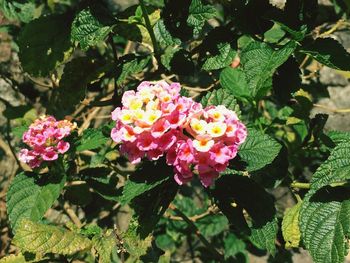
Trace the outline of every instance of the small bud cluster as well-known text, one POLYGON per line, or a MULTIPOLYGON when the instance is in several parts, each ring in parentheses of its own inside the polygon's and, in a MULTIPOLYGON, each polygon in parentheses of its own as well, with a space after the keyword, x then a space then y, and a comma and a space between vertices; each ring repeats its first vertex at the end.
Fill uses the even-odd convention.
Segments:
POLYGON ((111 136, 116 143, 121 143, 120 150, 133 163, 139 163, 144 156, 151 160, 156 160, 165 154, 168 164, 174 166, 175 180, 180 184, 188 182, 193 176, 193 172, 198 173, 200 180, 205 187, 209 186, 221 171, 225 171, 229 161, 236 156, 239 145, 243 143, 247 135, 246 127, 239 120, 236 114, 224 106, 210 106, 204 109, 201 104, 194 101, 190 98, 180 96, 180 83, 167 84, 164 80, 156 83, 143 82, 138 86, 137 91, 128 91, 124 93, 122 100, 122 106, 115 109, 112 113, 112 119, 116 122, 116 126, 112 129, 111 136))
POLYGON ((69 136, 76 125, 66 120, 57 121, 53 116, 43 116, 36 120, 30 125, 29 130, 24 133, 22 139, 24 143, 30 147, 30 149, 24 148, 20 150, 19 156, 19 160, 23 162, 28 164, 32 168, 36 168, 40 166, 43 161, 53 161, 57 159, 59 154, 64 154, 70 148, 70 144, 62 139, 69 136))

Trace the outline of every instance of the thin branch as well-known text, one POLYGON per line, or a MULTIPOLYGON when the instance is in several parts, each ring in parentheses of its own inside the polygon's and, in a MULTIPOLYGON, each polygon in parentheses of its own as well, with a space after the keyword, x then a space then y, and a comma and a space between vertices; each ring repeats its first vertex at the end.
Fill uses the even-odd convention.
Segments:
POLYGON ((68 215, 74 224, 79 228, 83 227, 82 226, 82 224, 80 220, 74 211, 67 202, 65 202, 63 207, 65 211, 68 215))
POLYGON ((340 109, 338 109, 330 108, 324 105, 318 104, 313 104, 314 107, 316 107, 324 109, 331 112, 338 113, 350 113, 350 108, 340 109))
MULTIPOLYGON (((207 216, 218 213, 219 211, 219 209, 215 206, 211 206, 213 207, 209 207, 207 211, 206 211, 201 214, 190 217, 188 218, 192 221, 195 222, 207 216)), ((180 216, 166 215, 164 216, 172 220, 177 221, 183 221, 183 218, 180 216)))

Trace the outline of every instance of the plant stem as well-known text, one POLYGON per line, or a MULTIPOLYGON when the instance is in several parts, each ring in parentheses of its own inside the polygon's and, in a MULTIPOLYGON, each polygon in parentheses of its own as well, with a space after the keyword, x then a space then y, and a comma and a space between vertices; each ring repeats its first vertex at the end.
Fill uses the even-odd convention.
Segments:
POLYGON ((158 63, 160 62, 159 47, 155 37, 153 29, 151 24, 149 18, 146 7, 143 0, 139 0, 139 3, 142 10, 142 14, 144 18, 145 21, 145 25, 149 33, 152 43, 156 59, 157 59, 158 63))
POLYGON ((306 189, 310 189, 311 184, 309 183, 293 182, 292 182, 290 186, 293 188, 306 189))
POLYGON ((172 210, 187 223, 190 228, 197 236, 202 243, 206 246, 208 250, 212 252, 212 253, 219 262, 223 262, 225 260, 224 259, 223 255, 212 246, 206 238, 202 235, 197 227, 192 220, 188 217, 180 210, 172 204, 170 204, 169 207, 172 210))

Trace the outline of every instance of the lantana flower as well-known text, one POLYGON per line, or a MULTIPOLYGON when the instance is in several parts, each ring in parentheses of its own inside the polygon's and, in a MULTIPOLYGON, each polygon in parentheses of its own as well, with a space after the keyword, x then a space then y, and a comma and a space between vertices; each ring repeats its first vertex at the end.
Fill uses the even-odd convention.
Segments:
POLYGON ((30 125, 28 130, 23 134, 22 140, 29 148, 24 148, 20 150, 19 155, 19 160, 23 162, 28 164, 32 168, 36 168, 40 166, 43 161, 53 161, 59 158, 59 154, 63 154, 69 150, 70 146, 69 142, 63 140, 71 134, 72 130, 76 128, 76 124, 71 122, 67 120, 62 120, 58 121, 52 116, 42 116, 36 120, 30 125))
POLYGON ((212 184, 213 180, 218 177, 219 173, 226 169, 230 160, 236 156, 239 147, 244 141, 247 135, 246 127, 239 120, 235 112, 228 109, 224 105, 210 106, 204 109, 201 104, 194 101, 190 98, 180 96, 180 83, 169 84, 164 81, 153 83, 144 81, 138 86, 137 91, 126 91, 122 98, 122 106, 115 109, 112 113, 112 119, 116 121, 116 126, 112 129, 111 136, 116 143, 120 143, 120 151, 127 156, 132 163, 139 163, 144 156, 151 160, 156 160, 165 155, 167 164, 174 166, 174 177, 177 183, 181 185, 191 180, 194 174, 198 174, 202 184, 206 187, 212 184))

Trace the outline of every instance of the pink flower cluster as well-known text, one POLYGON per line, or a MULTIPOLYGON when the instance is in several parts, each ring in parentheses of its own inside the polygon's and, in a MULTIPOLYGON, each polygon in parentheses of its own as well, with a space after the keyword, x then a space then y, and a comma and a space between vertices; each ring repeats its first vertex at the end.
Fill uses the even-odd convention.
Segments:
POLYGON ((116 143, 121 143, 120 151, 127 156, 132 163, 139 163, 145 155, 149 160, 156 160, 165 154, 167 164, 174 166, 175 181, 180 185, 191 180, 194 173, 198 174, 202 184, 206 187, 212 184, 213 180, 218 177, 219 173, 225 170, 230 160, 236 156, 239 145, 243 143, 247 135, 246 127, 239 120, 236 114, 224 106, 210 106, 204 109, 201 104, 194 101, 190 98, 180 96, 180 83, 169 84, 163 81, 153 83, 144 81, 138 86, 137 91, 128 91, 124 93, 122 100, 122 106, 115 109, 112 113, 112 119, 116 121, 116 126, 112 129, 111 136, 116 143))
POLYGON ((77 125, 65 120, 58 121, 52 116, 43 116, 36 120, 30 125, 29 130, 24 133, 22 139, 24 143, 28 145, 30 149, 25 148, 20 150, 19 156, 19 160, 23 162, 28 164, 31 168, 35 168, 40 166, 43 161, 52 161, 57 159, 60 152, 62 154, 69 150, 70 144, 62 139, 66 138, 77 125))

